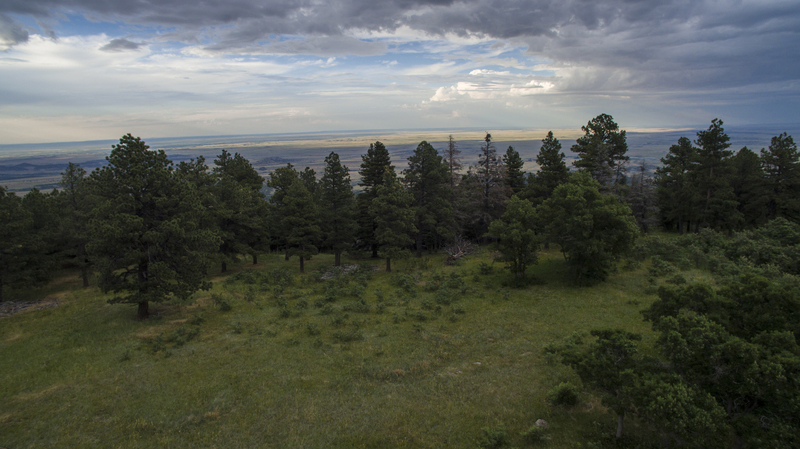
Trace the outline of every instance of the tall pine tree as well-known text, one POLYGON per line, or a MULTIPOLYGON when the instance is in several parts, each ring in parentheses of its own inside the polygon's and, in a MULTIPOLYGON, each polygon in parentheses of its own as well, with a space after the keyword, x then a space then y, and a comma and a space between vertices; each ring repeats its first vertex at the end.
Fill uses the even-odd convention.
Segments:
POLYGON ((453 212, 449 188, 450 175, 447 163, 438 153, 436 149, 426 141, 422 141, 415 150, 413 155, 408 158, 408 168, 403 171, 404 181, 413 197, 413 206, 415 213, 415 224, 417 231, 415 236, 416 256, 421 257, 424 244, 433 245, 452 238, 454 225, 453 212))
POLYGON ((383 182, 375 188, 375 197, 370 206, 370 212, 374 219, 376 225, 375 234, 376 242, 382 254, 386 259, 386 271, 391 273, 391 259, 401 257, 407 252, 406 248, 414 242, 411 236, 418 231, 414 225, 415 213, 412 207, 413 197, 409 192, 404 190, 392 169, 388 168, 384 171, 383 182))
POLYGON ((362 163, 359 173, 361 178, 359 184, 363 189, 357 197, 357 219, 359 226, 359 232, 358 237, 361 244, 371 249, 373 259, 377 258, 379 245, 376 236, 376 217, 370 212, 372 201, 377 197, 376 188, 383 184, 385 172, 388 169, 393 171, 390 156, 384 144, 378 141, 370 145, 366 155, 362 155, 362 163))
POLYGON ((341 252, 352 246, 355 240, 357 225, 355 218, 355 202, 348 168, 341 164, 338 154, 331 152, 325 159, 325 166, 324 173, 319 183, 321 193, 322 205, 321 215, 324 235, 325 236, 324 245, 333 250, 335 257, 335 266, 341 266, 341 252))
POLYGON ((768 150, 762 149, 761 154, 762 166, 766 176, 766 186, 770 193, 770 200, 767 206, 767 217, 771 219, 782 217, 794 221, 800 221, 800 154, 798 154, 797 147, 791 136, 784 132, 783 134, 773 137, 768 150))
POLYGON ((205 212, 197 191, 190 183, 174 175, 172 165, 163 150, 151 151, 144 141, 127 134, 123 136, 107 158, 108 164, 92 173, 90 179, 94 193, 98 196, 98 203, 92 214, 91 226, 93 237, 87 249, 95 259, 100 276, 99 285, 103 291, 115 293, 110 303, 137 303, 139 319, 148 317, 150 302, 158 302, 173 298, 185 299, 199 289, 207 289, 211 284, 204 279, 204 261, 218 251, 220 240, 214 231, 204 229, 199 225, 205 212))

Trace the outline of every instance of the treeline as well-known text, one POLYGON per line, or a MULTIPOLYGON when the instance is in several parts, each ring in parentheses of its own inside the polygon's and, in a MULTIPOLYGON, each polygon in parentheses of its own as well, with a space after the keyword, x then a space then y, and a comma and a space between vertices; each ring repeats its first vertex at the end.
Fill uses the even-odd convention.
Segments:
POLYGON ((549 132, 537 156, 538 172, 525 174, 521 157, 513 147, 499 154, 489 133, 485 134, 476 165, 463 167, 457 143, 452 137, 441 153, 424 140, 398 171, 381 141, 370 145, 359 168, 361 193, 354 195, 349 171, 334 152, 327 157, 321 177, 308 167, 301 171, 290 164, 272 171, 265 181, 244 157, 223 150, 210 168, 202 157, 174 165, 162 150, 152 151, 137 137, 123 136, 107 158, 108 164, 89 173, 72 163, 64 171, 60 189, 47 194, 34 189, 21 199, 0 188, 0 212, 3 216, 0 288, 25 286, 45 282, 57 266, 71 265, 81 270, 85 286, 92 271, 98 274, 100 288, 115 293, 115 301, 138 303, 140 316, 147 316, 147 302, 186 296, 208 285, 205 274, 213 263, 224 272, 232 259, 246 253, 257 263, 258 253, 281 251, 301 264, 320 251, 332 251, 338 265, 344 252, 385 258, 389 272, 392 260, 406 254, 441 249, 457 239, 497 243, 500 257, 520 281, 527 267, 534 263, 540 245, 559 244, 578 283, 604 279, 616 260, 632 247, 640 231, 658 224, 677 230, 709 228, 730 231, 756 226, 775 217, 798 218, 798 155, 792 138, 785 134, 773 138, 772 145, 759 156, 746 148, 733 155, 721 121, 715 119, 708 130, 697 133, 696 147, 685 137, 672 147, 653 177, 644 165, 629 176, 626 134, 608 114, 601 114, 582 127, 584 133, 570 149, 579 156, 571 172, 559 141, 549 132))

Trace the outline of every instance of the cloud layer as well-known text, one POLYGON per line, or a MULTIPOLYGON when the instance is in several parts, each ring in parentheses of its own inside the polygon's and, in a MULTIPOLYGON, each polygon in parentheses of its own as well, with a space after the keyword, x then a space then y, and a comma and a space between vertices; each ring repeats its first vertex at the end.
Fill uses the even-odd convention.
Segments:
MULTIPOLYGON (((185 0, 110 2, 103 0, 8 0, 0 4, 0 73, 6 81, 0 88, 0 124, 7 125, 11 119, 36 121, 53 114, 37 108, 50 101, 52 110, 78 105, 77 116, 97 119, 114 115, 99 103, 121 90, 133 96, 131 110, 145 116, 151 103, 159 102, 162 120, 185 123, 173 114, 199 109, 231 111, 231 118, 262 105, 278 105, 303 126, 380 126, 378 120, 415 127, 425 123, 440 126, 496 120, 515 126, 537 120, 549 126, 576 126, 590 118, 583 115, 613 110, 643 122, 639 126, 694 123, 725 112, 744 122, 751 115, 759 120, 799 121, 797 109, 800 69, 800 2, 770 1, 524 0, 401 0, 376 2, 363 0, 236 0, 197 2, 185 0), (385 109, 375 112, 369 100, 383 100, 385 109), (25 87, 33 79, 43 83, 39 88, 25 87), (59 74, 47 70, 62 66, 59 74)), ((176 132, 194 132, 177 125, 176 132)))

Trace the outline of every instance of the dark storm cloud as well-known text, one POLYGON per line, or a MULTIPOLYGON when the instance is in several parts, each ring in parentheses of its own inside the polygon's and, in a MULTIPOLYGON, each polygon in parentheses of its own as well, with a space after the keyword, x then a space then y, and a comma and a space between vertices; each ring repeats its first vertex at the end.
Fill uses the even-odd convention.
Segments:
MULTIPOLYGON (((698 88, 703 86, 732 87, 756 83, 791 82, 800 74, 800 26, 800 3, 787 1, 763 2, 732 1, 574 0, 552 1, 530 0, 397 0, 393 1, 353 0, 323 1, 311 0, 221 0, 198 3, 193 0, 146 0, 123 2, 103 0, 6 0, 0 6, 0 13, 27 14, 37 18, 57 18, 60 13, 81 13, 111 21, 168 28, 170 33, 187 43, 208 42, 207 50, 222 53, 300 53, 320 55, 363 55, 384 52, 383 46, 345 37, 349 31, 390 32, 405 26, 437 38, 449 33, 507 40, 528 45, 528 53, 552 60, 554 66, 566 69, 593 68, 572 81, 576 89, 698 88), (275 41, 279 35, 304 36, 301 40, 275 41)), ((0 15, 0 38, 10 46, 27 39, 27 32, 6 15, 0 15)))
POLYGON ((5 50, 17 44, 25 42, 28 40, 29 35, 27 31, 5 14, 0 13, 0 51, 5 50))
POLYGON ((132 42, 123 38, 118 38, 112 40, 107 44, 100 48, 101 51, 112 51, 116 52, 121 51, 136 50, 143 44, 132 42))

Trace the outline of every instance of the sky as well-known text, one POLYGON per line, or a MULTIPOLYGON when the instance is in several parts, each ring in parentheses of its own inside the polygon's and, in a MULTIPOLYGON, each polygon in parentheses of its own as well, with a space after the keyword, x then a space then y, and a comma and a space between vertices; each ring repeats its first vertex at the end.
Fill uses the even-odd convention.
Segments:
POLYGON ((0 5, 0 144, 116 139, 129 132, 142 138, 381 129, 577 129, 601 113, 611 114, 624 130, 708 125, 717 116, 729 125, 796 124, 800 122, 800 1, 657 0, 460 0, 325 0, 1 0, 0 5))

